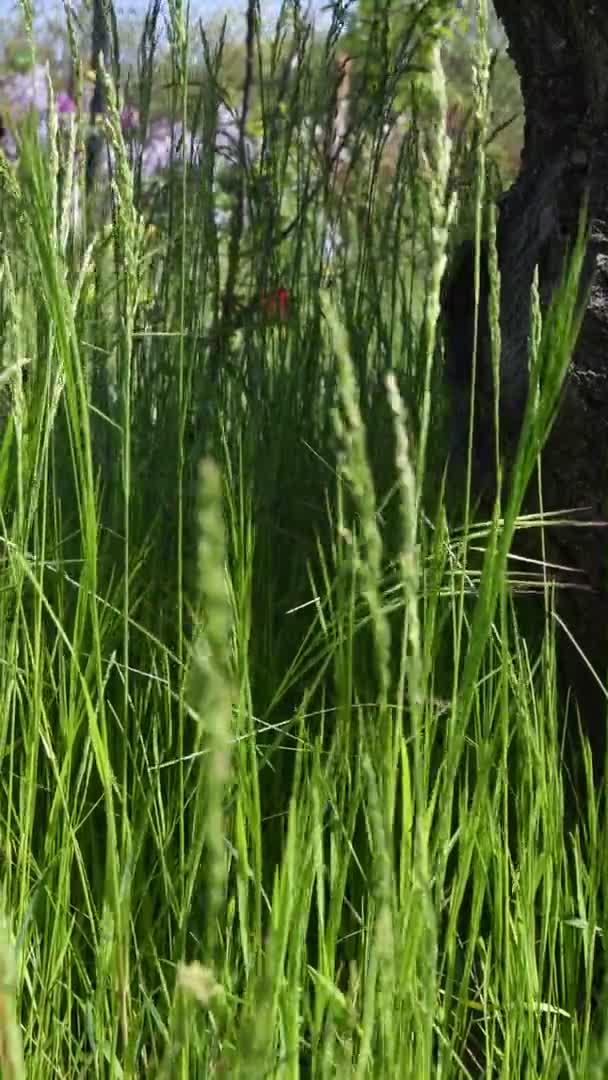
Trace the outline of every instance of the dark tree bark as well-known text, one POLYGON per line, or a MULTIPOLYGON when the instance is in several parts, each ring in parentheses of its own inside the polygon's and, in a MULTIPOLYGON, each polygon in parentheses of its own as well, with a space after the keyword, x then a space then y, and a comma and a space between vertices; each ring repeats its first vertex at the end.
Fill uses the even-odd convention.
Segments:
MULTIPOLYGON (((545 510, 579 511, 580 520, 605 523, 608 498, 608 230, 604 224, 608 216, 608 4, 588 0, 494 0, 509 39, 509 50, 519 73, 525 110, 524 144, 518 180, 500 201, 497 245, 501 272, 501 424, 516 436, 526 396, 530 291, 535 265, 539 267, 541 298, 546 304, 559 280, 567 247, 574 242, 584 196, 588 197, 590 237, 586 285, 592 289, 576 351, 564 387, 559 414, 542 456, 543 500, 545 510)), ((546 530, 548 560, 576 571, 556 575, 579 587, 558 590, 558 612, 604 682, 608 665, 608 630, 607 577, 608 531, 600 525, 574 528, 560 526, 546 530)), ((575 693, 598 768, 603 761, 607 712, 605 694, 562 629, 558 630, 560 674, 575 693)), ((481 364, 479 385, 484 396, 491 380, 481 364)), ((526 510, 533 510, 537 477, 528 492, 526 510)), ((539 555, 526 540, 525 552, 539 555)), ((448 310, 448 324, 457 316, 448 310)))

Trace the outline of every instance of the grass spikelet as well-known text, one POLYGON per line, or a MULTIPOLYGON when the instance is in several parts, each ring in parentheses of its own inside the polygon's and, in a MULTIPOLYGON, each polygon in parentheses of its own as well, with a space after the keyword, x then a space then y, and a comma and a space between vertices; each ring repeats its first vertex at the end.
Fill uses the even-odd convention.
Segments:
MULTIPOLYGON (((199 478, 199 539, 198 562, 200 609, 201 623, 194 643, 190 673, 189 696, 196 713, 199 730, 197 742, 203 752, 203 766, 200 786, 202 800, 195 832, 205 848, 206 915, 206 956, 211 959, 219 942, 217 922, 224 899, 227 871, 224 818, 224 799, 230 775, 230 748, 232 699, 230 654, 232 619, 226 580, 225 547, 221 475, 216 465, 207 459, 201 464, 199 478)), ((196 860, 190 862, 193 873, 196 860)))
POLYGON ((386 705, 389 683, 390 653, 390 628, 383 608, 380 589, 382 574, 382 543, 376 515, 376 501, 372 476, 367 458, 364 426, 358 401, 358 391, 346 333, 332 305, 328 301, 325 305, 325 315, 330 327, 332 340, 339 366, 339 390, 342 412, 335 414, 336 430, 342 446, 340 461, 340 473, 353 498, 359 522, 363 550, 353 547, 356 571, 361 583, 361 590, 371 616, 379 682, 379 701, 386 705))

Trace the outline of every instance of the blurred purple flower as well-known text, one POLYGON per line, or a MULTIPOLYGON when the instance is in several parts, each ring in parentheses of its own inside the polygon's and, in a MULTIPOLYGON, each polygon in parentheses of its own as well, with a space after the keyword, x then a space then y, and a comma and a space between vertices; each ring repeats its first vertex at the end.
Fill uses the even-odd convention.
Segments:
MULTIPOLYGON (((141 126, 139 109, 129 102, 121 110, 120 121, 123 134, 131 146, 131 158, 134 163, 140 157, 142 178, 146 184, 166 171, 172 163, 179 168, 183 160, 199 166, 203 148, 200 135, 195 135, 178 122, 173 123, 165 116, 151 122, 144 142, 140 136, 141 126)), ((3 108, 6 124, 0 123, 0 149, 8 159, 15 161, 18 156, 17 146, 11 130, 31 109, 37 114, 39 139, 44 142, 48 137, 49 96, 46 66, 38 64, 26 72, 15 72, 0 80, 0 104, 3 108)), ((247 137, 241 150, 238 122, 230 110, 221 103, 218 108, 215 142, 215 151, 226 169, 250 165, 259 153, 259 140, 247 137)), ((55 94, 55 104, 60 123, 64 122, 78 111, 73 97, 64 89, 55 94)), ((93 84, 88 81, 84 84, 80 111, 83 118, 88 115, 93 84)), ((113 159, 112 149, 108 147, 108 153, 102 156, 101 172, 105 174, 113 159)), ((223 224, 223 212, 219 211, 219 223, 223 224)))
POLYGON ((124 136, 131 136, 138 131, 140 123, 140 118, 139 111, 135 106, 128 104, 123 109, 120 115, 121 127, 124 136))
POLYGON ((170 124, 167 120, 154 121, 150 126, 147 138, 143 146, 141 160, 141 173, 144 180, 150 179, 167 168, 171 161, 171 131, 170 124))
POLYGON ((47 75, 47 71, 45 66, 38 64, 26 73, 17 72, 0 79, 0 95, 7 106, 8 111, 14 119, 23 116, 31 107, 42 113, 48 109, 49 101, 47 75))
POLYGON ((178 122, 172 125, 168 118, 160 118, 150 124, 148 135, 143 147, 141 165, 142 179, 150 179, 158 173, 166 170, 172 162, 179 163, 183 153, 187 161, 198 159, 198 145, 193 135, 188 131, 184 131, 183 125, 178 122))
POLYGON ((70 94, 65 91, 60 91, 56 97, 56 106, 58 114, 63 115, 76 113, 76 104, 70 95, 70 94))
POLYGON ((216 153, 230 166, 244 164, 250 166, 257 157, 260 147, 260 141, 247 135, 244 140, 243 151, 245 161, 241 162, 240 136, 239 125, 234 115, 224 104, 220 103, 217 114, 217 125, 215 145, 216 153))

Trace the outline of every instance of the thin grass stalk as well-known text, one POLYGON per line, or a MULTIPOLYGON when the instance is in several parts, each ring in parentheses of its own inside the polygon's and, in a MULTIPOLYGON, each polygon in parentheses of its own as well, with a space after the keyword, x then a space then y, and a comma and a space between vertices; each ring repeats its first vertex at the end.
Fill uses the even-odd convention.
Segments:
MULTIPOLYGON (((131 661, 130 626, 131 597, 130 592, 131 574, 132 454, 131 435, 133 426, 131 413, 134 328, 139 304, 141 284, 140 267, 140 252, 143 236, 143 226, 134 206, 132 173, 121 129, 117 94, 100 55, 99 72, 106 106, 102 123, 115 156, 115 170, 112 182, 114 201, 114 235, 122 269, 121 324, 119 374, 122 438, 121 473, 123 500, 123 639, 122 643, 123 665, 123 729, 130 732, 131 699, 130 678, 131 661)), ((119 943, 120 958, 119 969, 122 1032, 125 1047, 128 1043, 129 1020, 128 1016, 129 952, 126 936, 119 943)), ((125 868, 129 863, 128 853, 131 842, 127 815, 123 813, 121 833, 121 862, 125 868)), ((125 754, 123 769, 123 790, 125 797, 129 788, 128 773, 128 759, 125 754)))
MULTIPOLYGON (((474 216, 474 317, 469 404, 469 416, 464 504, 463 539, 463 563, 467 565, 472 493, 476 407, 477 369, 479 346, 480 280, 483 242, 483 223, 486 171, 485 139, 489 101, 489 54, 487 44, 487 0, 477 0, 477 13, 479 28, 473 73, 473 112, 475 123, 475 193, 474 216)), ((459 626, 462 627, 465 597, 462 587, 459 597, 459 626)), ((496 332, 495 327, 492 332, 492 364, 498 360, 496 332)), ((461 636, 459 632, 455 661, 456 669, 459 670, 461 655, 461 636)), ((494 384, 495 412, 499 411, 499 383, 494 384)), ((497 424, 495 438, 499 441, 499 428, 497 424)), ((495 282, 494 289, 500 284, 495 282)))
POLYGON ((416 470, 418 489, 417 504, 419 508, 426 465, 427 446, 431 412, 431 388, 437 324, 439 319, 441 284, 447 260, 446 252, 449 228, 456 206, 454 198, 446 202, 450 169, 450 142, 446 134, 447 97, 439 43, 431 41, 429 48, 430 85, 433 103, 432 110, 433 117, 427 138, 427 147, 421 147, 422 163, 429 177, 429 202, 431 259, 426 288, 423 332, 426 349, 422 379, 422 399, 420 412, 416 470))
MULTIPOLYGON (((178 416, 176 453, 177 457, 177 530, 176 545, 178 658, 182 664, 184 656, 184 484, 183 429, 185 414, 185 397, 184 393, 186 264, 187 255, 186 238, 186 204, 185 185, 182 189, 182 228, 179 255, 180 280, 179 301, 178 379, 178 416)), ((182 0, 171 0, 169 7, 171 34, 171 59, 173 70, 177 72, 177 79, 172 78, 172 115, 179 104, 184 119, 183 134, 185 140, 187 109, 187 62, 189 41, 182 0)), ((186 793, 184 763, 186 717, 180 704, 178 726, 179 790, 181 804, 185 807, 186 793)), ((184 814, 179 819, 181 881, 186 882, 188 860, 184 814)), ((185 145, 182 149, 183 181, 184 186, 186 176, 185 145)), ((185 893, 181 903, 186 904, 185 893)))
MULTIPOLYGON (((420 938, 414 945, 413 953, 418 955, 421 969, 421 992, 424 1003, 421 1013, 421 1053, 425 1068, 430 1067, 433 1039, 432 1019, 436 998, 437 938, 436 920, 432 902, 427 817, 427 793, 424 782, 425 772, 423 737, 425 721, 425 690, 422 657, 422 628, 419 613, 420 573, 420 546, 417 536, 418 499, 416 477, 412 463, 406 425, 406 415, 394 376, 388 375, 387 380, 389 403, 393 413, 401 516, 400 584, 403 591, 404 616, 403 625, 403 664, 408 697, 410 729, 412 734, 413 754, 412 766, 415 801, 414 818, 415 843, 413 855, 414 891, 420 903, 415 905, 419 912, 420 938)), ((402 751, 403 782, 409 791, 411 784, 409 763, 406 752, 402 751)), ((393 776, 397 778, 399 761, 392 761, 393 776)), ((412 925, 412 937, 417 932, 412 925)))
MULTIPOLYGON (((382 726, 379 736, 380 755, 385 765, 382 771, 384 777, 394 758, 393 741, 394 735, 388 702, 390 678, 390 628, 379 589, 382 578, 382 542, 376 516, 375 494, 365 446, 365 432, 358 402, 355 378, 346 335, 333 307, 327 301, 324 307, 339 365, 339 388, 344 419, 336 411, 335 420, 338 436, 343 446, 341 472, 352 495, 359 513, 363 547, 363 557, 355 555, 355 572, 361 583, 361 590, 371 617, 378 683, 379 722, 382 726)), ((385 803, 385 813, 391 814, 391 800, 385 803)), ((383 787, 383 800, 387 800, 387 790, 383 787)))

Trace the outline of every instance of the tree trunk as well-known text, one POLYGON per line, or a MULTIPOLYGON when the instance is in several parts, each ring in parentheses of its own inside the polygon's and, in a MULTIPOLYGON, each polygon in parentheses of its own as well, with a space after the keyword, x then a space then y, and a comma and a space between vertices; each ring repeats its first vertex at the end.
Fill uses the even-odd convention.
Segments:
MULTIPOLYGON (((502 423, 514 433, 522 417, 526 391, 530 292, 534 270, 538 263, 542 301, 547 302, 561 274, 566 246, 575 240, 583 197, 587 194, 591 232, 588 262, 590 297, 580 337, 564 388, 559 414, 542 456, 543 503, 545 511, 568 510, 568 517, 602 524, 577 527, 554 526, 546 531, 548 561, 570 569, 556 574, 571 587, 558 590, 557 611, 604 682, 608 663, 607 549, 608 443, 608 238, 603 229, 608 213, 608 5, 588 0, 495 0, 495 8, 507 32, 510 53, 519 73, 525 110, 525 129, 520 174, 499 207, 498 245, 501 274, 501 391, 502 423)), ((560 626, 558 633, 560 674, 574 690, 597 767, 603 764, 607 710, 605 694, 560 626)), ((534 508, 537 477, 527 497, 526 511, 534 508)))

